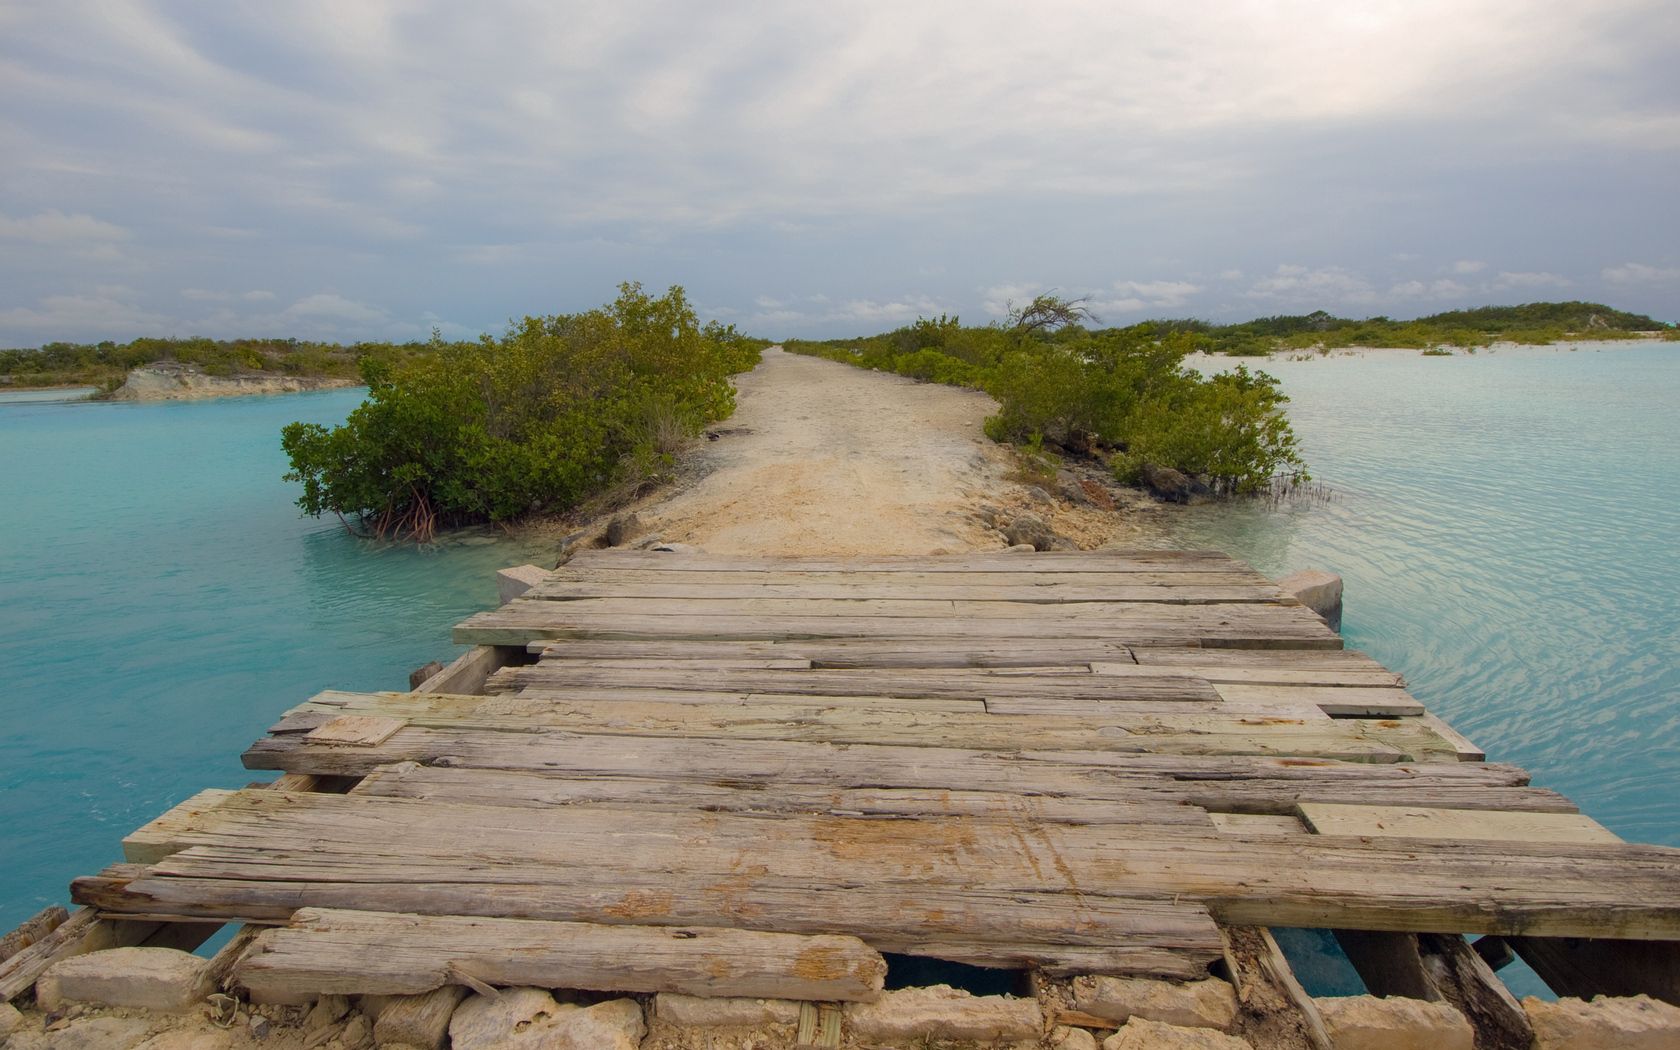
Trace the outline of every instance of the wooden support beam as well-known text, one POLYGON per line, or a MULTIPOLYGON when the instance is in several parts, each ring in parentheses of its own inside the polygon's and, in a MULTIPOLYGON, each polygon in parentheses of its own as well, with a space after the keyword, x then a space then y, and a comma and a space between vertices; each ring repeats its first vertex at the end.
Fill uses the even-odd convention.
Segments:
POLYGON ((471 694, 480 692, 487 678, 496 671, 508 665, 529 662, 526 653, 517 646, 478 645, 470 649, 416 689, 415 693, 448 693, 471 694))
POLYGON ((1371 994, 1380 997, 1398 996, 1431 1001, 1438 1000, 1441 996, 1426 972, 1419 951, 1416 935, 1384 931, 1334 930, 1339 945, 1371 994))
POLYGON ((1525 1012, 1506 987, 1461 935, 1455 934, 1420 934, 1417 939, 1424 970, 1440 997, 1460 1011, 1470 1022, 1475 1032, 1475 1050, 1530 1050, 1534 1042, 1534 1033, 1525 1012))
POLYGON ((1302 989, 1268 928, 1221 924, 1220 930, 1225 946, 1225 962, 1241 1006, 1237 1033, 1255 1045, 1280 1050, 1334 1050, 1329 1034, 1312 998, 1302 989))
POLYGON ((1557 995, 1589 999, 1595 995, 1632 996, 1643 994, 1680 1006, 1680 943, 1607 939, 1526 937, 1506 937, 1508 943, 1557 995))
POLYGON ((0 939, 0 964, 26 948, 36 943, 62 925, 70 917, 64 906, 54 905, 43 910, 30 918, 0 939))
POLYGON ((299 910, 288 927, 264 931, 233 970, 238 984, 264 995, 296 993, 414 995, 455 982, 453 970, 493 986, 513 986, 825 1001, 872 1001, 880 995, 887 969, 883 957, 861 941, 848 936, 807 936, 700 927, 675 928, 310 909, 299 910))

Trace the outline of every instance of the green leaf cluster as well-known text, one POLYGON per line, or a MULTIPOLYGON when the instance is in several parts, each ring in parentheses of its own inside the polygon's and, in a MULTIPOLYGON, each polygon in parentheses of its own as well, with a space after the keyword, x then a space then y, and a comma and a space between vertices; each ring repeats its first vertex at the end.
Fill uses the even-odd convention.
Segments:
POLYGON ((680 286, 655 299, 636 284, 624 284, 616 301, 585 313, 524 318, 511 324, 501 337, 451 345, 436 339, 428 351, 397 362, 363 360, 368 399, 338 428, 296 422, 283 429, 282 444, 292 464, 286 479, 303 485, 298 505, 308 514, 334 513, 376 535, 427 540, 438 528, 484 521, 502 522, 537 512, 560 511, 631 475, 644 476, 664 464, 679 443, 734 409, 730 375, 754 366, 765 343, 739 336, 732 327, 699 323, 680 286))

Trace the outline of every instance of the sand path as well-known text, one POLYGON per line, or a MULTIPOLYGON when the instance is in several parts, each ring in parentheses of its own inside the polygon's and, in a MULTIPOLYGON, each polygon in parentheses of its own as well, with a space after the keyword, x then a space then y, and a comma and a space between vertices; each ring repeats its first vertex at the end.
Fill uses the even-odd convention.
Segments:
POLYGON ((1007 477, 1019 467, 1013 451, 983 436, 982 421, 997 410, 996 402, 983 393, 917 381, 770 348, 756 369, 737 378, 737 412, 711 432, 718 436, 685 460, 685 481, 638 509, 648 533, 720 554, 812 555, 929 554, 1003 549, 1008 543, 989 521, 1006 521, 1023 512, 1035 514, 1082 548, 1143 543, 1154 531, 1142 520, 1153 507, 1128 505, 1119 510, 1071 506, 1007 477))
POLYGON ((692 544, 718 554, 916 554, 995 549, 1003 545, 997 534, 974 516, 977 505, 1004 501, 1022 488, 1003 476, 1013 467, 1012 453, 983 436, 981 423, 997 406, 984 394, 869 371, 771 348, 755 370, 737 378, 738 409, 692 462, 700 477, 640 513, 650 530, 664 539, 692 544))

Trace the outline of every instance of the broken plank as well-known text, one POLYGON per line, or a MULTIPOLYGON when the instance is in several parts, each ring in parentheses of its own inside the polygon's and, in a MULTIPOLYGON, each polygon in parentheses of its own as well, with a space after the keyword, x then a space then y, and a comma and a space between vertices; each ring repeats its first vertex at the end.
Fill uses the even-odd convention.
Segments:
MULTIPOLYGON (((1134 662, 1114 663, 1094 660, 1091 664, 1092 673, 1100 675, 1125 675, 1174 674, 1200 677, 1212 683, 1260 686, 1328 686, 1339 687, 1402 688, 1402 677, 1390 671, 1315 666, 1304 661, 1302 667, 1280 662, 1250 666, 1238 664, 1138 664, 1134 662)), ((1201 650, 1242 657, 1244 650, 1201 650)), ((1262 652, 1255 655, 1296 655, 1288 652, 1277 653, 1262 652)), ((1321 655, 1316 651, 1302 651, 1299 655, 1321 655)))
POLYGON ((1304 803, 1299 807, 1302 818, 1316 834, 1327 835, 1483 841, 1544 842, 1582 844, 1617 844, 1623 840, 1587 816, 1577 813, 1510 813, 1481 810, 1459 810, 1404 806, 1373 806, 1304 803))
POLYGON ((558 988, 640 993, 674 992, 691 995, 837 1001, 873 1001, 881 992, 887 966, 881 955, 853 936, 814 936, 699 927, 658 927, 304 908, 287 927, 265 931, 234 969, 234 980, 258 994, 415 995, 451 983, 451 966, 493 986, 558 988))
POLYGON ((207 789, 178 804, 125 837, 122 843, 124 857, 129 863, 150 864, 176 851, 175 844, 182 835, 197 825, 207 813, 234 795, 233 790, 207 789))
POLYGON ((310 743, 319 744, 364 747, 371 747, 382 743, 405 726, 403 719, 363 714, 347 714, 331 717, 306 733, 310 743))

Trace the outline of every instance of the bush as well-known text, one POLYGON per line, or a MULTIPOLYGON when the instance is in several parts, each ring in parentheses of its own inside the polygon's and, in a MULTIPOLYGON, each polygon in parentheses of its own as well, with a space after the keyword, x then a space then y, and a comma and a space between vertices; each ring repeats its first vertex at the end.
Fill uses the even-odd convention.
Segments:
POLYGON ((371 355, 361 358, 369 398, 336 429, 296 422, 283 429, 282 444, 292 463, 286 478, 304 486, 298 504, 308 514, 334 513, 372 534, 425 541, 440 527, 515 519, 534 512, 563 510, 632 473, 644 474, 668 459, 674 443, 733 411, 734 393, 727 376, 754 366, 763 345, 716 324, 700 326, 680 287, 652 299, 637 284, 625 284, 616 302, 583 314, 525 318, 511 324, 502 338, 448 345, 435 337, 429 351, 394 363, 371 355))
POLYGON ((1081 453, 1108 453, 1117 474, 1127 481, 1144 462, 1206 476, 1215 488, 1227 492, 1253 492, 1279 472, 1305 477, 1282 406, 1287 401, 1271 377, 1243 369, 1206 379, 1182 366, 1186 354, 1207 344, 1206 333, 1187 323, 1148 324, 1091 332, 1072 322, 1053 330, 1022 325, 966 328, 942 317, 869 338, 828 343, 789 341, 785 349, 950 384, 979 386, 996 398, 1001 409, 983 424, 989 438, 1023 447, 1033 459, 1048 445, 1081 453))

